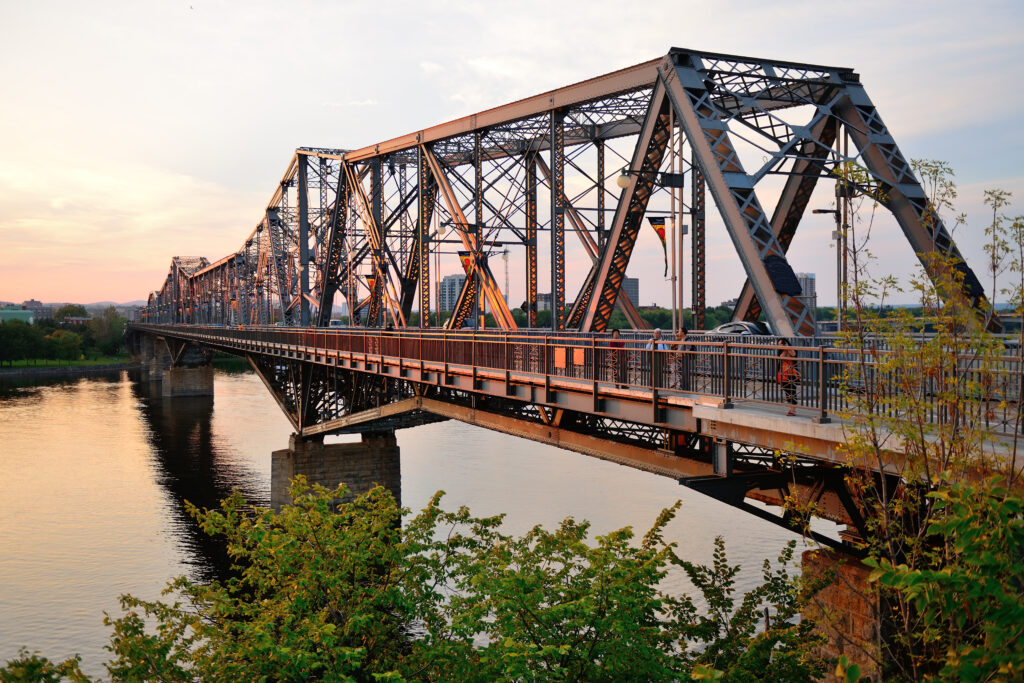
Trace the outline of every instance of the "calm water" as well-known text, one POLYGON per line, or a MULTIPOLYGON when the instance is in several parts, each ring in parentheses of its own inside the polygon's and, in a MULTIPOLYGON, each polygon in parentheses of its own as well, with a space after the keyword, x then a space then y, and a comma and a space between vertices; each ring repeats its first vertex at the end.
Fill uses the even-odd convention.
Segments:
MULTIPOLYGON (((80 652, 86 672, 103 675, 109 631, 102 623, 103 612, 119 614, 117 596, 124 593, 154 599, 169 579, 182 573, 198 579, 214 576, 223 562, 222 548, 202 535, 183 511, 184 499, 209 508, 237 488, 254 504, 266 505, 270 495, 270 451, 286 447, 291 428, 260 381, 253 375, 216 372, 214 398, 164 400, 127 374, 43 384, 0 385, 0 662, 12 658, 22 644, 55 660, 80 652)), ((402 461, 403 504, 418 511, 435 491, 444 489, 446 508, 468 505, 477 516, 506 513, 506 530, 521 533, 538 523, 551 527, 567 516, 591 520, 595 534, 630 525, 643 533, 661 509, 681 499, 684 506, 666 534, 687 558, 710 563, 714 536, 724 535, 731 562, 743 564, 742 582, 747 588, 758 580, 762 559, 774 556, 793 534, 680 487, 676 481, 452 421, 398 432, 402 461)), ((685 590, 685 577, 672 575, 666 588, 685 590)))

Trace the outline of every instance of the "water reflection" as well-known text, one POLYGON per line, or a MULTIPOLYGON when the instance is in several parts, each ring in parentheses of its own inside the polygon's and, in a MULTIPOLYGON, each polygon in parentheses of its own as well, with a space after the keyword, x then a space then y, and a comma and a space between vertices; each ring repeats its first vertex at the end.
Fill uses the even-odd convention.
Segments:
MULTIPOLYGON (((204 535, 184 511, 184 500, 210 508, 237 489, 254 505, 269 505, 272 451, 287 447, 291 427, 259 379, 252 374, 216 372, 214 398, 163 398, 158 387, 127 373, 66 380, 0 382, 0 549, 0 660, 12 658, 22 644, 57 659, 81 652, 87 673, 102 675, 110 631, 102 624, 103 611, 118 614, 117 595, 126 593, 154 600, 169 579, 184 572, 197 580, 224 577, 228 563, 221 543, 204 535)), ((630 525, 642 534, 663 508, 682 498, 684 506, 665 534, 685 558, 704 563, 710 562, 715 535, 726 534, 730 560, 745 565, 737 587, 744 591, 757 581, 762 558, 774 556, 792 534, 684 488, 672 480, 453 421, 400 430, 402 501, 416 512, 441 488, 448 492, 443 504, 449 510, 465 504, 478 516, 505 514, 505 533, 522 534, 538 522, 551 529, 567 516, 590 520, 595 534, 630 525)), ((687 589, 678 572, 666 580, 667 590, 687 589)))
POLYGON ((213 425, 215 396, 169 398, 162 396, 160 384, 139 379, 136 375, 132 382, 132 391, 139 401, 140 414, 147 427, 147 437, 156 471, 153 479, 165 490, 169 503, 167 511, 185 562, 189 567, 190 578, 201 581, 229 578, 230 561, 223 540, 209 536, 200 529, 198 523, 186 512, 185 500, 201 508, 215 508, 235 491, 240 491, 252 505, 268 504, 266 489, 247 463, 235 461, 220 452, 220 443, 214 438, 213 425))

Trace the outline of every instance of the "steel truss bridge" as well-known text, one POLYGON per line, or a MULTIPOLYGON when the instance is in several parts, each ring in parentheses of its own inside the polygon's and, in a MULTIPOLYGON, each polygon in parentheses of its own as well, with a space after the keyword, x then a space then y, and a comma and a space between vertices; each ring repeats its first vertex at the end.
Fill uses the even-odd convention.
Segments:
MULTIPOLYGON (((849 69, 673 49, 661 58, 357 150, 298 148, 256 225, 238 251, 217 260, 175 256, 162 287, 151 294, 135 331, 164 338, 176 358, 184 345, 197 344, 247 357, 303 439, 332 433, 387 430, 451 417, 670 475, 761 515, 744 497, 779 505, 789 491, 817 501, 825 516, 860 529, 864 524, 850 502, 835 449, 843 434, 827 418, 842 402, 837 387, 843 356, 813 342, 813 320, 786 254, 819 180, 835 185, 835 197, 879 196, 927 269, 929 251, 960 258, 959 251, 854 72, 849 69), (776 410, 783 401, 773 377, 776 349, 703 341, 670 352, 646 350, 640 341, 614 350, 603 335, 615 309, 637 330, 646 326, 634 304, 619 293, 645 218, 663 218, 682 245, 684 221, 690 228, 692 313, 696 328, 704 324, 708 192, 746 272, 733 315, 734 320, 766 319, 780 336, 803 338, 801 401, 818 420, 785 421, 776 410), (497 254, 516 264, 525 300, 517 323, 494 269, 497 254), (437 278, 447 269, 466 274, 447 318, 442 318, 437 278), (338 295, 351 315, 346 329, 328 328, 338 295), (772 454, 801 443, 801 456, 782 466, 772 454), (538 329, 538 313, 549 296, 550 329, 538 329), (854 182, 845 171, 853 163, 867 172, 854 182), (778 197, 770 214, 762 201, 778 197)), ((975 273, 960 259, 963 289, 980 312, 989 308, 975 273)))

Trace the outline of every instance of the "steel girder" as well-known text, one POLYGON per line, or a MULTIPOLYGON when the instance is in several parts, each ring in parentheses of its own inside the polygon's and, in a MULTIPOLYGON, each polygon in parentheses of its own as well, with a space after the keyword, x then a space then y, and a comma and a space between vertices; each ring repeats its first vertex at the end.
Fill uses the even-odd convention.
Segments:
MULTIPOLYGON (((490 304, 496 320, 503 330, 513 330, 517 327, 513 317, 483 256, 479 225, 468 220, 446 175, 433 150, 424 146, 421 151, 423 157, 426 161, 435 182, 453 220, 453 227, 458 234, 463 246, 470 254, 472 266, 463 289, 463 295, 471 287, 476 288, 477 283, 490 304)), ((471 301, 476 301, 475 292, 471 301)), ((481 207, 477 205, 478 216, 481 207)), ((483 192, 477 187, 478 193, 483 192)), ((460 295, 460 299, 467 298, 460 295)), ((475 175, 480 178, 479 172, 475 175)))
POLYGON ((629 167, 629 184, 623 189, 608 238, 608 243, 600 261, 588 279, 593 281, 585 286, 586 294, 577 301, 577 306, 587 311, 582 322, 582 329, 590 331, 602 331, 606 328, 620 290, 648 203, 655 186, 655 176, 665 155, 670 136, 668 99, 663 84, 659 81, 654 88, 647 113, 629 167))
MULTIPOLYGON (((810 131, 810 139, 806 140, 798 152, 798 157, 777 204, 771 222, 772 229, 783 251, 788 251, 815 187, 824 170, 824 163, 837 138, 838 122, 835 118, 824 118, 819 120, 817 126, 810 131)), ((762 310, 749 280, 744 283, 734 308, 733 319, 755 321, 760 317, 762 310)))
POLYGON ((694 157, 691 163, 692 174, 690 215, 692 224, 692 250, 691 281, 693 328, 698 329, 705 329, 706 291, 706 207, 705 202, 706 198, 704 181, 694 157))
MULTIPOLYGON (((752 318, 762 311, 780 333, 810 333, 811 320, 796 291, 786 253, 817 180, 850 161, 866 166, 915 251, 960 255, 854 73, 850 70, 674 49, 663 58, 355 151, 314 148, 297 149, 259 224, 236 254, 191 271, 172 266, 165 284, 148 305, 147 320, 256 324, 273 322, 278 314, 291 324, 329 324, 334 295, 341 290, 353 315, 369 325, 406 325, 417 307, 422 325, 430 324, 432 256, 451 264, 452 252, 430 230, 432 224, 450 225, 472 258, 475 293, 463 292, 472 312, 483 297, 503 330, 517 326, 485 257, 502 249, 522 247, 527 326, 536 327, 540 247, 549 247, 553 326, 599 331, 608 326, 645 213, 664 212, 660 179, 678 125, 693 161, 680 164, 679 185, 688 188, 693 254, 691 276, 695 322, 700 326, 705 302, 705 185, 711 194, 748 276, 735 316, 752 318), (631 174, 629 186, 610 204, 606 170, 610 156, 620 158, 631 174), (781 199, 769 221, 759 199, 760 183, 771 176, 787 176, 781 199), (839 131, 853 139, 857 154, 848 158, 833 147, 839 131), (580 238, 579 245, 564 242, 565 219, 580 238), (538 162, 551 192, 538 198, 538 162), (562 306, 575 292, 574 305, 563 321, 562 306), (580 280, 574 273, 581 262, 592 266, 580 280)), ((980 309, 987 306, 975 275, 964 265, 964 288, 980 309)), ((633 326, 643 321, 628 304, 624 311, 633 326)))

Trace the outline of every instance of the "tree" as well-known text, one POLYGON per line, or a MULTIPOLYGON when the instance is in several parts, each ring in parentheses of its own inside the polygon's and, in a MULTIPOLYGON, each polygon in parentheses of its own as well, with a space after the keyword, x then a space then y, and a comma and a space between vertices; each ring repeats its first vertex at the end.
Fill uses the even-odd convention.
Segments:
POLYGON ((122 344, 126 319, 118 313, 114 306, 109 306, 98 315, 89 320, 87 326, 91 333, 97 349, 103 354, 109 356, 116 355, 122 344))
POLYGON ((53 357, 64 360, 77 360, 82 355, 83 340, 82 336, 74 332, 68 330, 58 329, 44 339, 48 342, 47 348, 54 354, 53 357))
POLYGON ((1007 680, 1020 680, 1024 675, 1024 604, 1020 581, 1020 552, 1024 545, 1024 500, 1006 488, 998 478, 980 486, 961 481, 927 494, 935 500, 935 514, 927 532, 929 536, 945 539, 949 549, 941 567, 913 569, 905 564, 894 564, 886 558, 869 558, 866 563, 875 568, 872 578, 888 589, 900 592, 924 619, 923 629, 947 647, 936 675, 943 680, 974 681, 1003 677, 1007 680))
MULTIPOLYGON (((234 579, 202 585, 180 577, 167 587, 173 603, 122 597, 123 614, 105 619, 113 629, 109 675, 115 680, 327 680, 350 681, 389 680, 684 680, 693 675, 738 680, 806 680, 823 669, 808 653, 817 641, 806 636, 810 625, 792 623, 801 598, 800 581, 788 575, 793 543, 783 552, 779 568, 765 567, 765 584, 744 597, 736 610, 732 598, 737 567, 729 566, 720 538, 712 568, 683 562, 661 535, 677 508, 665 510, 638 543, 628 527, 588 541, 589 525, 567 518, 553 532, 537 527, 519 538, 501 534, 501 517, 475 518, 465 507, 451 513, 440 508, 440 492, 402 527, 400 510, 389 493, 379 487, 346 503, 347 489, 308 488, 299 478, 290 491, 295 503, 279 511, 251 509, 237 493, 212 512, 188 508, 208 533, 224 536, 237 569, 234 579), (659 583, 673 564, 689 572, 712 610, 701 616, 696 598, 666 594, 659 583), (771 627, 757 634, 763 607, 773 611, 771 627)), ((27 665, 24 653, 0 671, 0 677, 27 665)))
MULTIPOLYGON (((865 521, 860 543, 880 592, 883 640, 880 654, 864 653, 862 658, 873 657, 885 680, 910 680, 965 674, 969 680, 998 675, 1001 666, 1019 672, 1024 663, 1018 648, 1011 648, 1013 662, 984 651, 997 646, 989 622, 1003 623, 1008 613, 1021 624, 1022 591, 1019 581, 1019 546, 1007 556, 979 544, 979 520, 999 520, 992 508, 1013 509, 1009 489, 1019 481, 1015 436, 1007 456, 993 435, 997 427, 1012 425, 1011 434, 1020 432, 1020 360, 1007 363, 1002 342, 985 330, 991 310, 982 318, 964 292, 962 265, 950 256, 932 252, 921 256, 925 266, 909 283, 932 330, 927 336, 907 309, 886 310, 889 299, 904 286, 893 277, 871 278, 868 244, 875 210, 885 196, 869 193, 858 198, 853 225, 858 236, 851 254, 850 308, 842 343, 856 359, 843 377, 849 438, 843 449, 848 467, 847 485, 865 521), (967 599, 967 576, 981 593, 991 586, 1007 587, 1007 600, 967 599), (978 479, 985 472, 1000 473, 1002 486, 978 479)), ((913 162, 933 194, 926 216, 933 218, 952 208, 956 192, 948 166, 939 162, 913 162)), ((1005 269, 1006 242, 998 233, 988 239, 993 303, 997 293, 996 276, 1005 269)), ((861 168, 846 167, 843 178, 861 187, 873 186, 861 168)), ((1012 628, 999 631, 1003 636, 1020 638, 1012 628)), ((955 216, 947 225, 960 226, 964 218, 955 216)), ((998 220, 991 229, 999 233, 998 220)))
POLYGON ((30 654, 26 649, 22 648, 15 659, 8 661, 4 667, 0 669, 0 683, 55 683, 66 680, 77 682, 91 680, 80 671, 80 658, 76 656, 60 663, 54 663, 34 652, 30 654))
POLYGON ((16 360, 23 360, 27 358, 34 358, 38 356, 38 352, 42 345, 42 333, 32 325, 20 320, 0 321, 0 361, 7 361, 9 364, 16 360))
POLYGON ((54 311, 53 317, 58 323, 62 323, 66 317, 79 317, 84 318, 89 316, 88 312, 85 307, 79 304, 65 304, 54 311))

